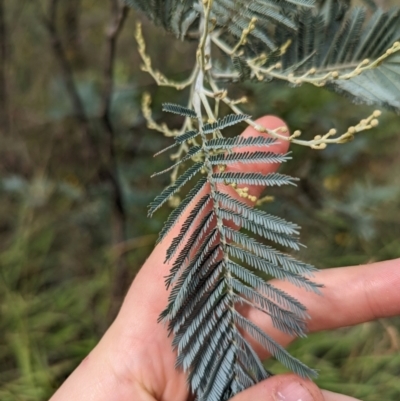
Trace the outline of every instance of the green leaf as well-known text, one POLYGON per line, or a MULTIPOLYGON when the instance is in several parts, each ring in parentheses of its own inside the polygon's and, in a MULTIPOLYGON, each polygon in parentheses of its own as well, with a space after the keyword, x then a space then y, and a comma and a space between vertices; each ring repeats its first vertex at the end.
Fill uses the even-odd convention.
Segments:
POLYGON ((278 266, 282 266, 284 269, 300 275, 311 276, 318 270, 310 265, 299 261, 290 256, 278 251, 274 248, 261 243, 243 233, 228 227, 224 227, 223 230, 225 237, 258 256, 278 266))
POLYGON ((261 226, 265 229, 289 235, 298 235, 300 227, 296 225, 278 217, 270 215, 260 210, 253 208, 238 200, 232 198, 228 195, 217 191, 214 196, 216 201, 220 202, 222 206, 227 208, 231 212, 236 212, 244 218, 261 226))
MULTIPOLYGON (((182 243, 188 234, 189 234, 196 223, 198 224, 197 220, 207 206, 209 205, 211 198, 209 194, 207 194, 201 198, 198 203, 194 206, 189 215, 185 220, 181 228, 179 235, 172 240, 171 244, 168 249, 166 255, 167 256, 165 262, 169 261, 175 254, 175 253, 182 243)), ((209 227, 206 225, 206 229, 209 227)), ((197 242, 199 235, 196 240, 197 242)))

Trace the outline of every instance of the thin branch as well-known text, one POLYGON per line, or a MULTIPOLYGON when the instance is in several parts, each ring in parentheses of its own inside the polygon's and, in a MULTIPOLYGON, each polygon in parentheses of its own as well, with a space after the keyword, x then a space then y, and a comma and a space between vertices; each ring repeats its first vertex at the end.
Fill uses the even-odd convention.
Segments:
POLYGON ((89 135, 89 122, 85 112, 84 105, 77 89, 73 75, 73 71, 68 60, 58 31, 56 22, 59 0, 50 0, 48 17, 42 15, 41 19, 49 34, 54 55, 60 66, 67 91, 71 100, 75 116, 80 123, 85 132, 89 135))
POLYGON ((118 0, 111 0, 111 10, 112 14, 111 23, 107 31, 107 41, 106 45, 107 47, 106 52, 104 74, 104 83, 103 102, 101 115, 103 119, 107 119, 110 113, 110 109, 114 85, 114 74, 115 58, 118 38, 129 13, 129 9, 126 5, 120 6, 118 0))
POLYGON ((113 70, 115 51, 115 43, 123 21, 125 20, 127 11, 122 11, 122 17, 117 20, 117 28, 112 33, 111 39, 109 41, 109 54, 111 55, 107 60, 107 65, 105 75, 106 85, 109 89, 105 93, 104 98, 107 105, 103 112, 101 118, 110 137, 109 156, 107 161, 104 157, 94 138, 89 119, 86 114, 84 105, 78 91, 74 77, 73 70, 67 58, 57 26, 57 16, 59 0, 50 0, 48 6, 48 16, 41 14, 41 19, 49 34, 54 55, 60 66, 64 82, 74 110, 74 115, 85 134, 86 138, 90 145, 93 156, 99 161, 99 170, 97 174, 99 179, 106 179, 111 185, 114 200, 115 220, 118 227, 114 227, 116 232, 115 234, 116 242, 125 241, 125 228, 126 216, 123 205, 123 193, 119 182, 116 165, 116 158, 114 142, 114 131, 111 124, 109 114, 109 105, 112 94, 113 84, 113 70))
MULTIPOLYGON (((129 12, 129 8, 125 5, 120 5, 119 0, 110 0, 111 4, 111 22, 107 32, 107 46, 104 71, 104 82, 103 103, 100 117, 107 132, 109 137, 109 161, 111 165, 111 169, 112 183, 114 191, 115 203, 116 208, 122 220, 126 222, 127 218, 124 208, 123 195, 123 191, 120 184, 118 176, 118 165, 115 144, 115 131, 111 121, 111 105, 114 87, 114 74, 116 50, 118 38, 123 27, 129 12)), ((120 234, 120 240, 125 242, 126 238, 125 227, 120 234)))
MULTIPOLYGON (((100 112, 100 118, 108 135, 108 152, 110 180, 113 190, 114 212, 115 210, 114 223, 114 244, 127 243, 128 234, 127 230, 128 214, 125 208, 123 188, 119 176, 119 172, 118 159, 116 147, 116 133, 111 120, 111 112, 112 98, 114 90, 114 80, 115 60, 118 40, 129 13, 129 9, 126 5, 122 5, 118 0, 110 0, 111 14, 111 20, 106 35, 106 51, 103 77, 104 79, 104 85, 101 114, 100 112)), ((125 259, 123 254, 120 254, 116 265, 118 269, 116 275, 112 291, 112 300, 108 316, 109 320, 114 319, 124 295, 124 288, 127 282, 127 268, 125 259)))

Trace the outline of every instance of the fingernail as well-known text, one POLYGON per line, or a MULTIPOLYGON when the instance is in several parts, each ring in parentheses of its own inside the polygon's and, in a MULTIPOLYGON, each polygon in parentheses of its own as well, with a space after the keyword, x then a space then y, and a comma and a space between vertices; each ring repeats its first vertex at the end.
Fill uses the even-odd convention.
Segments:
POLYGON ((314 398, 308 390, 308 389, 298 382, 289 382, 291 383, 286 383, 282 385, 278 389, 276 396, 276 401, 314 401, 314 398))

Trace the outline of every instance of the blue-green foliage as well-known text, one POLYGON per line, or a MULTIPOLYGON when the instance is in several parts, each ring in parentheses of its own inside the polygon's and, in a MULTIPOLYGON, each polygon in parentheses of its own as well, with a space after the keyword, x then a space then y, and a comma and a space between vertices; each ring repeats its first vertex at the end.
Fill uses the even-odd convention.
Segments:
MULTIPOLYGON (((271 60, 271 62, 281 61, 283 75, 293 74, 299 77, 314 68, 313 78, 324 77, 328 72, 336 71, 341 75, 351 72, 364 60, 374 61, 387 52, 395 42, 400 40, 400 8, 393 8, 386 12, 378 8, 369 19, 365 7, 354 7, 344 13, 338 2, 329 1, 321 9, 315 12, 300 11, 296 18, 298 26, 298 34, 293 36, 287 33, 285 29, 278 28, 275 35, 276 40, 281 43, 291 40, 291 44, 282 56, 271 60)), ((374 68, 365 71, 349 79, 326 79, 326 86, 330 89, 345 95, 357 102, 372 105, 379 105, 400 113, 400 51, 396 51, 374 68)))
MULTIPOLYGON (((265 46, 270 50, 275 49, 278 45, 271 36, 271 29, 278 24, 283 26, 292 33, 296 31, 296 23, 293 17, 293 10, 299 8, 311 9, 314 5, 314 0, 259 0, 255 1, 241 0, 214 0, 211 17, 217 22, 217 26, 222 29, 227 36, 233 39, 241 37, 243 29, 247 28, 253 17, 257 18, 257 26, 251 34, 249 43, 250 47, 265 46)), ((196 33, 201 9, 198 1, 194 0, 123 0, 129 5, 142 11, 154 22, 181 38, 189 38, 196 33)))
MULTIPOLYGON (((215 172, 207 175, 206 165, 222 165, 260 161, 274 163, 285 161, 287 156, 271 152, 251 151, 240 153, 231 152, 234 147, 257 146, 274 146, 275 140, 261 136, 246 138, 221 138, 220 130, 243 121, 249 116, 227 116, 213 124, 205 125, 197 131, 182 135, 175 141, 186 142, 190 147, 190 141, 201 132, 201 145, 192 146, 188 154, 195 148, 196 161, 185 168, 184 172, 151 203, 149 213, 151 215, 196 175, 204 174, 178 207, 173 211, 160 236, 160 241, 174 225, 181 224, 180 232, 169 245, 165 261, 172 261, 172 268, 166 280, 167 288, 171 287, 168 305, 161 315, 159 320, 166 323, 173 338, 173 346, 178 351, 177 366, 189 372, 189 384, 199 400, 215 401, 227 399, 270 375, 242 335, 239 329, 244 329, 288 368, 304 377, 314 376, 315 372, 293 357, 267 334, 236 310, 236 305, 242 304, 257 308, 271 318, 273 325, 285 333, 295 336, 305 336, 307 312, 304 306, 288 294, 262 279, 256 272, 288 281, 307 290, 319 293, 319 285, 309 279, 315 269, 311 266, 301 262, 226 225, 231 222, 274 243, 299 250, 298 232, 299 226, 253 208, 223 192, 223 188, 232 183, 268 186, 294 184, 294 178, 279 174, 215 172), (191 209, 183 220, 184 211, 191 209), (216 130, 220 134, 214 139, 216 130)), ((177 105, 167 104, 164 109, 187 117, 195 114, 192 110, 177 105)))
MULTIPOLYGON (((282 66, 279 70, 285 80, 290 73, 300 77, 315 68, 312 75, 316 80, 333 71, 337 71, 342 76, 352 71, 364 60, 375 60, 384 54, 396 41, 400 41, 400 9, 396 7, 387 11, 374 7, 374 12, 370 17, 366 7, 349 7, 350 2, 346 0, 284 0, 280 1, 272 0, 215 0, 213 4, 212 17, 220 29, 218 37, 229 45, 235 44, 249 24, 252 18, 256 19, 255 29, 251 31, 246 45, 242 47, 242 55, 232 55, 232 66, 239 74, 239 80, 255 79, 246 61, 262 54, 266 54, 265 67, 278 63, 282 66)), ((375 67, 346 79, 329 77, 323 81, 325 87, 351 98, 354 102, 381 106, 400 113, 400 52, 396 51, 375 67)), ((129 4, 142 10, 154 21, 182 38, 197 34, 200 10, 195 0, 155 0, 151 1, 133 0, 124 0, 129 4)), ((265 73, 265 80, 269 81, 273 78, 265 73)), ((367 5, 371 6, 371 1, 366 1, 367 5)))

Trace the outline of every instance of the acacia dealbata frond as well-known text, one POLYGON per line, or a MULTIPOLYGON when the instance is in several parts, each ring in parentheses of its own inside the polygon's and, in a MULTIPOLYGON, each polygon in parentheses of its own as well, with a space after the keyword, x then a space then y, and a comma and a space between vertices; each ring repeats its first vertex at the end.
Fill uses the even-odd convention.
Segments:
MULTIPOLYGON (((271 36, 271 28, 278 24, 283 26, 291 33, 296 32, 296 24, 294 19, 295 11, 299 8, 311 9, 315 4, 314 0, 214 0, 211 18, 216 21, 216 26, 233 39, 241 36, 243 29, 248 26, 252 18, 257 18, 258 23, 251 35, 249 47, 266 46, 271 50, 278 47, 271 36)), ((183 39, 195 38, 198 34, 199 17, 201 13, 201 8, 197 0, 124 0, 127 4, 144 12, 150 20, 183 39)))
MULTIPOLYGON (((366 1, 367 6, 350 7, 350 0, 214 0, 212 14, 220 40, 233 46, 254 18, 256 26, 250 32, 239 54, 232 55, 233 68, 238 72, 240 80, 252 79, 263 80, 280 79, 296 85, 309 82, 322 86, 351 98, 354 102, 382 106, 400 114, 400 46, 392 48, 393 44, 400 41, 400 9, 396 7, 386 11, 376 7, 372 1, 366 1), (246 61, 259 57, 262 61, 256 67, 263 67, 256 76, 246 61), (267 71, 274 64, 279 66, 270 75, 267 71), (368 60, 372 68, 365 68, 368 60), (360 65, 363 61, 367 62, 364 66, 360 65)), ((194 0, 124 0, 129 4, 145 12, 150 19, 182 38, 198 38, 198 22, 200 13, 198 2, 194 0)))
MULTIPOLYGON (((378 8, 371 14, 367 7, 349 7, 349 2, 333 0, 325 0, 311 10, 299 8, 293 17, 296 27, 296 35, 288 31, 285 26, 278 24, 270 39, 280 46, 272 51, 258 47, 256 52, 249 47, 244 48, 241 54, 232 56, 232 64, 240 80, 252 79, 260 81, 282 80, 296 86, 308 83, 325 87, 352 99, 356 103, 381 106, 400 114, 400 9, 396 7, 386 11, 378 8), (255 56, 258 62, 253 61, 255 56)), ((230 37, 221 39, 229 44, 230 37)))
MULTIPOLYGON (((304 377, 313 377, 315 372, 293 357, 266 333, 238 312, 237 305, 242 304, 257 308, 268 316, 276 328, 292 336, 304 336, 306 331, 307 309, 290 295, 262 279, 260 275, 286 280, 295 285, 319 293, 320 286, 312 280, 313 267, 279 251, 274 244, 299 250, 299 226, 251 207, 242 199, 235 199, 225 190, 235 184, 268 186, 295 185, 295 179, 278 173, 267 174, 220 171, 219 167, 231 163, 263 162, 278 163, 286 161, 289 156, 264 150, 273 149, 276 140, 262 136, 254 137, 215 138, 215 133, 250 118, 246 115, 228 116, 211 124, 205 124, 195 131, 176 137, 175 142, 185 141, 192 149, 196 149, 196 161, 186 165, 184 172, 151 203, 149 211, 150 216, 189 182, 194 181, 194 186, 180 205, 172 213, 160 235, 160 242, 175 225, 181 225, 179 233, 168 246, 165 262, 172 262, 171 272, 166 278, 166 284, 171 290, 167 306, 159 320, 166 323, 178 354, 177 367, 188 371, 190 387, 199 400, 215 401, 227 400, 239 392, 270 376, 254 351, 243 336, 242 329, 246 332, 291 370, 304 377), (233 152, 233 148, 247 147, 262 147, 263 151, 233 152), (255 240, 252 235, 263 237, 270 245, 255 240), (200 145, 190 146, 190 142, 195 136, 200 145), (232 224, 243 227, 245 233, 233 228, 232 224), (216 167, 208 170, 207 165, 216 167)), ((181 106, 168 104, 163 109, 184 117, 193 116, 194 111, 181 106)))
POLYGON ((288 35, 283 29, 276 29, 275 38, 278 42, 292 41, 286 52, 279 58, 282 74, 287 75, 292 74, 298 77, 301 85, 301 76, 308 73, 311 78, 316 81, 321 78, 321 83, 331 90, 345 95, 358 103, 381 106, 400 113, 400 44, 393 46, 396 42, 400 41, 400 8, 393 8, 385 12, 378 8, 370 17, 365 7, 353 7, 344 12, 337 3, 330 1, 318 13, 300 11, 296 18, 298 29, 298 35, 294 36, 288 35), (373 68, 368 68, 369 63, 373 68))

